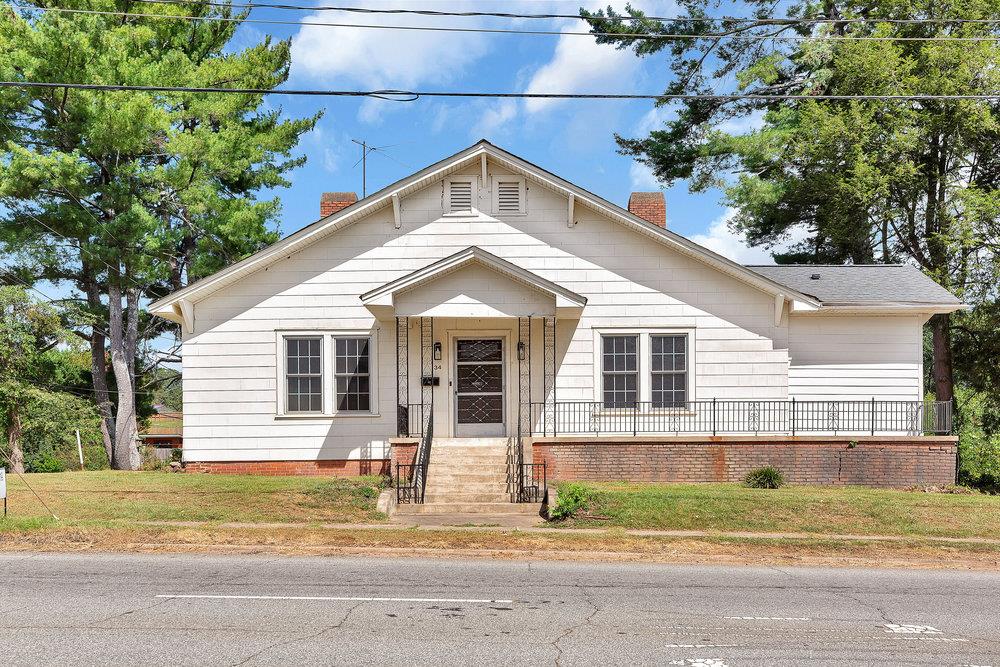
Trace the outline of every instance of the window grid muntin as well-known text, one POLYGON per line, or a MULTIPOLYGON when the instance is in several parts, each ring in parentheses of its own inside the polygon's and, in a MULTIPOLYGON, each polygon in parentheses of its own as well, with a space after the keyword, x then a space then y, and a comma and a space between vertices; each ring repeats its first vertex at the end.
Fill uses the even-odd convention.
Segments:
POLYGON ((335 407, 337 412, 371 412, 371 338, 367 336, 334 336, 334 353, 335 407))
POLYGON ((639 352, 639 336, 634 334, 602 336, 602 399, 604 407, 630 407, 638 402, 639 352))
POLYGON ((688 344, 686 334, 652 334, 650 338, 651 403, 653 407, 684 407, 687 399, 688 344))
POLYGON ((291 413, 323 413, 323 377, 322 336, 296 336, 285 338, 285 411, 291 413))

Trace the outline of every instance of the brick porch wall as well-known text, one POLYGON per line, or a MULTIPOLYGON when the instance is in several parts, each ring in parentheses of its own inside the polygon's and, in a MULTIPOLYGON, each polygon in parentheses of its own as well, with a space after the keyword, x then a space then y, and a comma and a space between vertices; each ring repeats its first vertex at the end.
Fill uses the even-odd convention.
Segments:
POLYGON ((185 464, 185 472, 274 476, 320 476, 347 477, 363 475, 384 475, 389 473, 389 459, 368 459, 362 460, 352 459, 346 460, 295 461, 222 462, 191 462, 185 464))
POLYGON ((957 438, 950 436, 906 437, 769 437, 614 438, 588 439, 556 438, 536 439, 531 448, 534 463, 546 463, 548 479, 554 481, 574 480, 656 482, 738 482, 753 468, 770 465, 779 469, 790 484, 861 485, 884 487, 904 487, 916 485, 954 484, 957 438))

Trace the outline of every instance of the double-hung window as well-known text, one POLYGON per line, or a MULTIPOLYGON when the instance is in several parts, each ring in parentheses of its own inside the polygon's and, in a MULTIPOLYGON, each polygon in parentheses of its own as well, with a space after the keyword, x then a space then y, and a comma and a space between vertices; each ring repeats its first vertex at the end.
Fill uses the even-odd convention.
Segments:
POLYGON ((602 339, 602 376, 603 404, 605 408, 624 407, 632 407, 638 400, 638 335, 604 335, 602 339))
POLYGON ((337 412, 369 412, 371 408, 370 341, 369 337, 335 337, 335 377, 336 389, 335 404, 337 412))
POLYGON ((686 400, 687 378, 687 335, 650 335, 651 363, 650 367, 651 379, 651 403, 654 408, 671 407, 684 407, 686 400))
POLYGON ((686 408, 693 399, 694 390, 693 378, 689 374, 692 362, 694 331, 658 330, 596 331, 595 343, 599 356, 595 361, 597 394, 596 399, 605 408, 630 408, 638 406, 643 410, 686 408))
POLYGON ((286 391, 285 410, 289 413, 323 413, 323 380, 322 337, 316 336, 285 338, 285 355, 286 391))
POLYGON ((276 412, 278 416, 321 417, 378 415, 377 360, 377 334, 370 331, 358 330, 335 332, 277 332, 278 365, 278 390, 276 412))

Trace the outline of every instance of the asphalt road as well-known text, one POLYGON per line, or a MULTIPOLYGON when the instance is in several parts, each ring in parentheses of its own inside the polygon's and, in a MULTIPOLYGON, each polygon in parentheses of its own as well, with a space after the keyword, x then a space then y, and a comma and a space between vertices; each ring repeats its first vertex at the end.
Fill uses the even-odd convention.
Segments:
POLYGON ((916 571, 712 567, 408 559, 25 554, 0 556, 0 665, 112 664, 229 665, 284 664, 508 664, 753 665, 853 664, 1000 665, 1000 574, 916 571))

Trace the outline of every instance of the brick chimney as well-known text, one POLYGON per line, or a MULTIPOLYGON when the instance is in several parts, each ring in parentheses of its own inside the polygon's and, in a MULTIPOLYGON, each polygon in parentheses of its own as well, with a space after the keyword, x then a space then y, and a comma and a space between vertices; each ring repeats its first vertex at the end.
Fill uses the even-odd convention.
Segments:
POLYGON ((325 217, 337 212, 349 206, 357 201, 357 195, 353 192, 326 192, 321 195, 320 212, 320 217, 325 217))
POLYGON ((628 205, 628 211, 633 214, 651 223, 666 229, 666 215, 665 198, 662 191, 654 192, 635 192, 631 193, 628 205))

